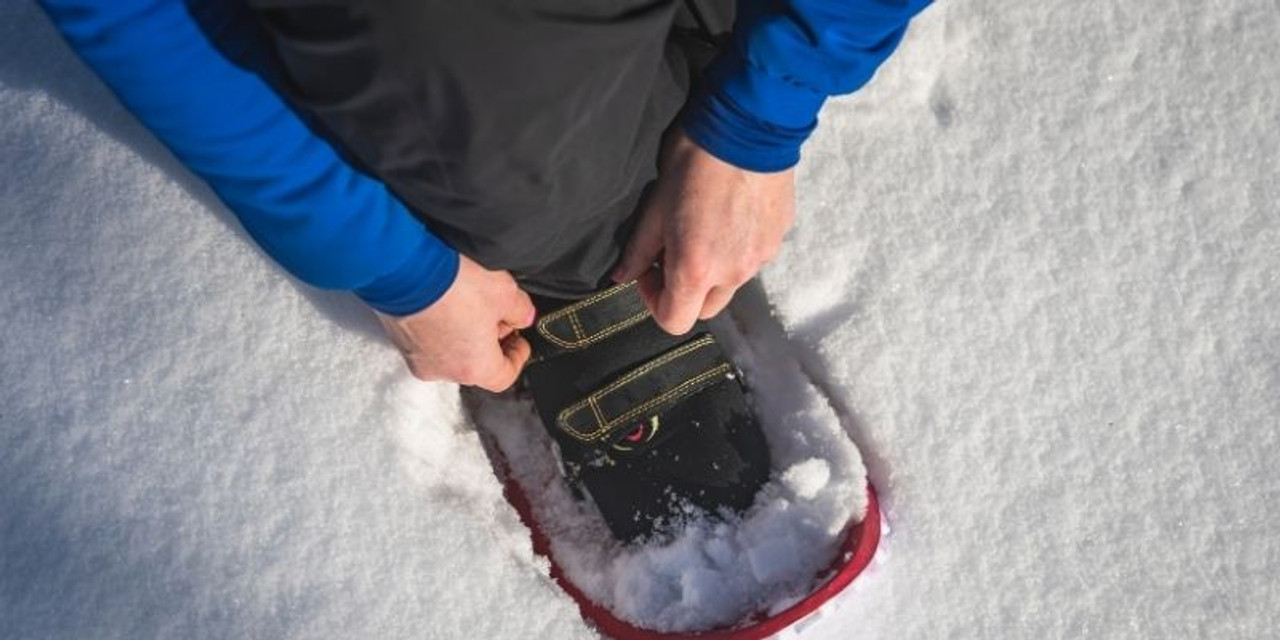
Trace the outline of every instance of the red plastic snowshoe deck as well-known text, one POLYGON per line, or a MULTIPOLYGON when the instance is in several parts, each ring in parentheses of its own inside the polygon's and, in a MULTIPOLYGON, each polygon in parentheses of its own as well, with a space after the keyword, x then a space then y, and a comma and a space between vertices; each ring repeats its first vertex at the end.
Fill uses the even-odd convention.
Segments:
POLYGON ((640 628, 618 618, 604 607, 592 601, 568 579, 551 552, 549 540, 532 516, 530 504, 521 486, 509 473, 504 473, 506 497, 530 531, 534 551, 550 561, 552 579, 575 600, 584 619, 594 624, 601 633, 617 640, 751 640, 767 638, 786 630, 804 620, 838 595, 870 564, 878 547, 881 531, 881 516, 874 487, 868 483, 868 504, 866 516, 862 522, 851 527, 839 554, 829 569, 833 574, 826 582, 800 601, 771 616, 759 616, 732 628, 715 629, 698 632, 677 633, 656 631, 640 628))

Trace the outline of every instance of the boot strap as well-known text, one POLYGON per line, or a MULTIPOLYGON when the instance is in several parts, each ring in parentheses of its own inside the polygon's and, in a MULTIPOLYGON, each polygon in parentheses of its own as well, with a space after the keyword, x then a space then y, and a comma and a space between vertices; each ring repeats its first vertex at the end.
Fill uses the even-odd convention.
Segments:
POLYGON ((556 425, 564 434, 585 445, 607 446, 634 430, 638 422, 649 420, 684 399, 712 386, 734 378, 736 369, 725 357, 711 334, 704 333, 635 367, 614 381, 598 389, 559 412, 556 425))
POLYGON ((587 348, 640 323, 649 317, 649 312, 640 295, 636 283, 632 282, 610 288, 541 317, 534 326, 536 330, 528 335, 534 342, 534 350, 540 361, 568 351, 575 351, 587 348))

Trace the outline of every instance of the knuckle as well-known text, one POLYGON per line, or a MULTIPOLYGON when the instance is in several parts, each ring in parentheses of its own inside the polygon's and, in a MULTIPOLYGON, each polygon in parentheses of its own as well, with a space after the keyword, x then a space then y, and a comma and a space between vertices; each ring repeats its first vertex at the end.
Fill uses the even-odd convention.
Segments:
POLYGON ((685 259, 677 273, 677 282, 687 288, 699 288, 708 283, 712 275, 712 266, 710 261, 704 258, 691 256, 685 259))

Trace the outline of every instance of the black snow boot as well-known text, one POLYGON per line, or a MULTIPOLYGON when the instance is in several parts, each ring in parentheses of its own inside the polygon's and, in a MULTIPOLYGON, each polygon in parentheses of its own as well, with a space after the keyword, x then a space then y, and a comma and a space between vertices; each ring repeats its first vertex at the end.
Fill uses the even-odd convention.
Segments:
POLYGON ((534 297, 540 316, 534 328, 525 332, 535 352, 522 375, 524 385, 532 394, 540 416, 557 445, 563 473, 575 490, 588 492, 616 537, 626 542, 648 537, 684 519, 692 506, 713 514, 745 512, 771 473, 767 443, 744 393, 740 372, 729 360, 704 322, 682 337, 666 334, 651 318, 634 283, 617 285, 574 303, 534 297))

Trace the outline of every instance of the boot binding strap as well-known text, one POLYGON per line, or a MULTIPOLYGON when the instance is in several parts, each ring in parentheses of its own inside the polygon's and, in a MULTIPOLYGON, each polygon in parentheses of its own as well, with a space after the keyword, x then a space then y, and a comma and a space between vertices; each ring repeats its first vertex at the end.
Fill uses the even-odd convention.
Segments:
POLYGON ((648 310, 639 294, 635 281, 615 286, 553 312, 539 319, 536 324, 537 335, 561 350, 577 350, 585 348, 604 340, 645 320, 649 314, 648 310))
POLYGON ((561 411, 557 417, 557 426, 567 435, 583 443, 607 445, 631 432, 637 419, 661 413, 678 402, 707 388, 731 378, 735 368, 723 356, 711 334, 705 333, 692 340, 661 354, 631 370, 615 381, 595 391, 561 411))

